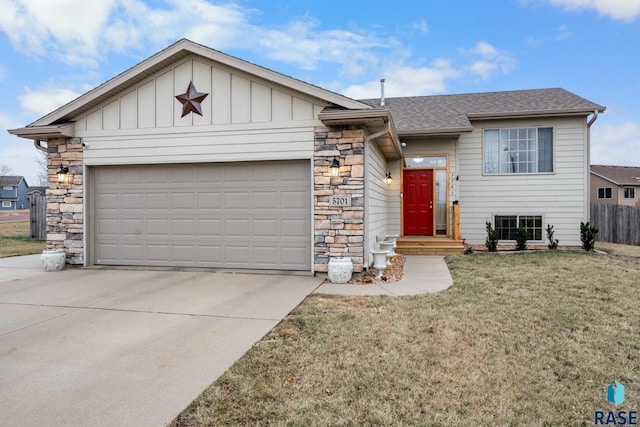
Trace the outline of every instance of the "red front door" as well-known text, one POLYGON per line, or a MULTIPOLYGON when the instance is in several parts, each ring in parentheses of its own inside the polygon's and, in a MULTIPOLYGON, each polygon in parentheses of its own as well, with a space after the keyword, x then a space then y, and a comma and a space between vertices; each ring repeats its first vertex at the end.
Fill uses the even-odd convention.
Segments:
POLYGON ((404 170, 403 175, 403 223, 404 235, 433 235, 433 169, 425 170, 404 170))

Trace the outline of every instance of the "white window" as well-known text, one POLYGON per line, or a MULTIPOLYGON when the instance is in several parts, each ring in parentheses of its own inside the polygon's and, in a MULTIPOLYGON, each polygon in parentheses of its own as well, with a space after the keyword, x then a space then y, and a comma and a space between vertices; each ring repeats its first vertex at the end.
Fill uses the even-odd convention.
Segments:
POLYGON ((3 190, 13 190, 13 186, 3 186, 3 190))
POLYGON ((489 129, 484 131, 484 174, 512 174, 545 173, 553 172, 553 128, 511 128, 509 129, 489 129))
POLYGON ((10 201, 2 201, 2 207, 4 208, 8 208, 12 207, 12 202, 10 201))
POLYGON ((528 236, 528 240, 538 241, 542 241, 542 233, 543 229, 542 224, 542 216, 526 215, 496 215, 494 218, 494 229, 498 232, 499 240, 503 240, 516 241, 516 228, 524 228, 527 232, 528 236))
POLYGON ((624 190, 624 198, 627 199, 634 199, 635 197, 635 188, 633 187, 625 187, 624 190))
POLYGON ((610 187, 601 187, 603 188, 598 188, 598 199, 611 199, 612 197, 612 188, 610 187))

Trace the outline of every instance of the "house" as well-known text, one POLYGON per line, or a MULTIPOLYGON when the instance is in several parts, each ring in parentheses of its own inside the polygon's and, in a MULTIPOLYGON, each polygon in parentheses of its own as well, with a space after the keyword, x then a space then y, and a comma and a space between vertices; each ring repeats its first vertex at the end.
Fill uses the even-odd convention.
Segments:
POLYGON ((28 194, 28 184, 23 176, 0 176, 0 210, 7 210, 28 209, 29 207, 28 194))
POLYGON ((32 140, 39 149, 47 140, 49 176, 48 205, 48 248, 65 248, 70 264, 195 267, 288 271, 325 272, 331 257, 351 257, 356 273, 371 265, 371 251, 386 233, 460 244, 457 233, 473 245, 485 242, 485 221, 494 223, 504 243, 513 242, 518 225, 528 228, 531 244, 546 244, 543 229, 552 224, 562 245, 580 245, 579 223, 588 219, 589 140, 590 126, 605 108, 560 88, 460 95, 355 100, 183 39, 89 92, 27 126, 8 132, 32 140))
POLYGON ((591 201, 632 206, 640 206, 640 167, 620 166, 591 165, 591 171, 590 175, 591 183, 591 201))

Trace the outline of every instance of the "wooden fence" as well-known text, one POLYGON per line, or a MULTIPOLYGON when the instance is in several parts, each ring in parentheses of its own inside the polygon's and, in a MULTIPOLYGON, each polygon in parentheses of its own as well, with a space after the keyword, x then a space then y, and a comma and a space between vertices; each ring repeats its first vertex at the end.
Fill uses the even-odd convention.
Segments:
POLYGON ((628 206, 605 203, 591 202, 591 224, 599 230, 596 237, 597 241, 634 245, 640 245, 640 207, 628 206))
POLYGON ((47 234, 47 224, 46 220, 47 208, 47 199, 45 195, 30 195, 30 233, 32 239, 41 240, 46 240, 47 234))

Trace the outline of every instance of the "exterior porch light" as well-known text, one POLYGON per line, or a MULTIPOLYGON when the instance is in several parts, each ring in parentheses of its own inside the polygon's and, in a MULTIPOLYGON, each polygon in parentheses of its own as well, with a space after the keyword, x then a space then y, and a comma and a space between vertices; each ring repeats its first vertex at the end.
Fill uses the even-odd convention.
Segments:
POLYGON ((69 172, 69 168, 61 165, 57 171, 57 175, 58 183, 60 184, 64 184, 66 183, 69 172))
POLYGON ((330 167, 331 176, 335 177, 339 176, 339 170, 340 166, 339 162, 337 158, 334 158, 332 163, 330 167))
POLYGON ((393 181, 390 172, 388 172, 385 177, 384 182, 387 185, 391 185, 393 181))

